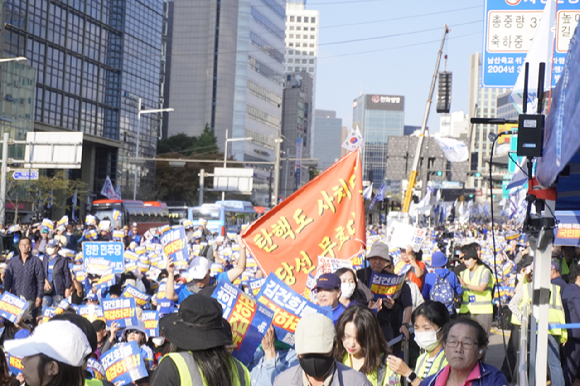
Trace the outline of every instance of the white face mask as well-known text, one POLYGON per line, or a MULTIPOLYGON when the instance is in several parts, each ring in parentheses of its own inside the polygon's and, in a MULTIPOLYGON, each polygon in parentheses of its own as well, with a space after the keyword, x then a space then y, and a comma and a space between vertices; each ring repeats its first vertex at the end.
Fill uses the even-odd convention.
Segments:
POLYGON ((425 351, 430 351, 434 349, 439 343, 439 339, 437 338, 437 334, 440 330, 435 331, 415 332, 415 341, 420 348, 427 350, 425 351))
POLYGON ((55 254, 56 250, 56 248, 47 247, 46 250, 47 254, 51 256, 55 254))
POLYGON ((350 299, 352 296, 356 288, 356 284, 354 283, 348 283, 344 282, 346 283, 341 283, 341 297, 345 298, 346 299, 350 299))
POLYGON ((165 338, 163 337, 154 337, 153 336, 152 341, 156 346, 160 346, 165 342, 165 338))

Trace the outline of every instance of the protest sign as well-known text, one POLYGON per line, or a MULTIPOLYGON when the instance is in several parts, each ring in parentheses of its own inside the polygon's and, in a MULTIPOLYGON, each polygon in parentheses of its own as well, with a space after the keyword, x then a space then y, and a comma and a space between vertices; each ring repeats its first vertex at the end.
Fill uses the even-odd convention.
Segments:
POLYGON ((273 323, 278 340, 290 345, 294 345, 294 334, 298 321, 305 315, 312 313, 320 313, 332 319, 332 310, 328 307, 321 307, 305 299, 281 280, 273 273, 271 273, 257 296, 257 302, 265 305, 275 312, 273 323))
POLYGON ((119 298, 115 299, 104 299, 102 304, 107 327, 110 327, 113 322, 118 323, 120 327, 127 327, 136 326, 138 322, 135 309, 135 300, 132 298, 119 298))
POLYGON ((400 295, 400 291, 404 283, 405 279, 405 272, 401 275, 379 274, 373 271, 372 271, 370 279, 370 290, 374 295, 375 299, 382 298, 391 298, 396 299, 400 295))
POLYGON ((29 305, 27 301, 23 300, 18 297, 7 292, 4 292, 0 298, 0 316, 14 323, 22 316, 27 309, 29 305))
POLYGON ((232 342, 236 347, 231 354, 247 366, 250 362, 258 346, 272 322, 274 315, 274 311, 261 304, 257 304, 256 301, 229 283, 221 281, 217 286, 212 296, 219 301, 223 309, 223 316, 230 324, 232 332, 232 342))
POLYGON ((360 149, 345 156, 299 190, 283 201, 247 228, 243 233, 242 237, 249 251, 264 272, 273 272, 287 285, 300 292, 303 291, 309 273, 318 267, 318 256, 346 259, 356 256, 363 251, 366 239, 362 180, 361 153, 360 149))
POLYGON ((88 362, 87 363, 87 369, 92 375, 94 379, 101 381, 105 379, 105 371, 100 361, 94 358, 89 358, 88 362))
POLYGON ((81 305, 76 308, 77 314, 84 317, 90 321, 91 323, 98 319, 105 321, 105 316, 103 307, 99 305, 81 305))
POLYGON ((313 290, 316 285, 316 276, 313 271, 312 274, 311 272, 308 276, 304 292, 303 293, 305 299, 309 300, 314 303, 316 303, 316 295, 313 290))
POLYGON ((83 283, 87 278, 87 274, 85 270, 82 269, 82 267, 81 265, 81 269, 75 270, 74 269, 74 274, 76 279, 79 283, 83 283))
POLYGON ((43 323, 48 322, 55 314, 55 308, 51 307, 47 307, 44 312, 43 315, 43 320, 42 318, 43 323))
POLYGON ((426 236, 427 230, 413 227, 412 225, 399 223, 398 222, 393 224, 393 229, 392 234, 390 238, 391 242, 390 246, 393 246, 399 248, 405 248, 409 245, 411 245, 412 249, 416 252, 420 250, 424 240, 426 236))
POLYGON ((136 341, 128 343, 121 343, 115 346, 101 357, 101 362, 104 369, 108 381, 116 385, 126 385, 140 379, 148 376, 144 361, 141 355, 141 351, 136 341))
POLYGON ((267 278, 261 278, 259 279, 253 279, 249 280, 249 287, 254 297, 257 296, 257 295, 265 282, 267 278))
POLYGON ((183 226, 175 226, 166 230, 165 230, 161 237, 161 243, 163 246, 163 252, 168 259, 174 259, 176 269, 182 270, 187 269, 188 265, 189 252, 187 245, 187 239, 185 235, 185 231, 183 226))
POLYGON ((98 275, 104 274, 109 268, 113 268, 113 273, 124 273, 123 256, 124 247, 122 242, 83 242, 83 255, 85 259, 85 267, 87 272, 98 275))
POLYGON ((351 260, 343 260, 334 258, 319 256, 318 259, 318 269, 320 273, 334 273, 337 269, 342 268, 347 268, 351 269, 353 268, 351 260))
POLYGON ((134 298, 135 300, 136 305, 141 306, 143 306, 148 303, 150 297, 149 295, 138 290, 138 289, 131 285, 127 285, 125 289, 122 294, 122 297, 129 298, 134 298))
POLYGON ((54 311, 54 315, 58 315, 63 313, 64 311, 70 307, 70 303, 65 299, 62 299, 60 303, 57 306, 54 311))
POLYGON ((96 286, 99 291, 105 288, 106 288, 110 287, 116 283, 116 277, 114 273, 113 273, 111 269, 110 269, 102 275, 97 282, 96 286))
POLYGON ((8 355, 8 361, 9 369, 10 373, 16 376, 17 375, 22 373, 23 367, 22 363, 21 362, 22 358, 16 357, 9 354, 8 355))
POLYGON ((174 302, 174 301, 164 298, 160 300, 158 300, 157 310, 159 313, 160 317, 162 317, 165 315, 173 313, 175 311, 174 302))
POLYGON ((146 332, 148 337, 159 337, 159 312, 154 310, 149 310, 147 311, 143 311, 142 318, 143 323, 144 321, 146 332))

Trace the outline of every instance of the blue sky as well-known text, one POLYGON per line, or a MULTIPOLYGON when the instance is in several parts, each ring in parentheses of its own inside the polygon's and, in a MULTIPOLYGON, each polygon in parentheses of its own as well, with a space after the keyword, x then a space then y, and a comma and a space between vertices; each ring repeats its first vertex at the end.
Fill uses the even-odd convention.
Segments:
MULTIPOLYGON (((320 10, 320 43, 317 73, 316 109, 337 110, 337 116, 343 119, 343 125, 350 127, 352 122, 352 102, 360 93, 405 95, 405 125, 421 125, 437 55, 445 24, 451 29, 443 53, 448 55, 447 70, 453 72, 452 102, 451 111, 468 111, 469 58, 472 53, 481 52, 482 46, 484 0, 314 0, 307 3, 307 8, 320 10), (389 38, 366 40, 351 43, 329 44, 342 41, 378 37, 386 35, 398 35, 389 38)), ((428 124, 429 128, 439 129, 439 118, 433 102, 428 124)), ((441 71, 446 67, 442 59, 441 71)))

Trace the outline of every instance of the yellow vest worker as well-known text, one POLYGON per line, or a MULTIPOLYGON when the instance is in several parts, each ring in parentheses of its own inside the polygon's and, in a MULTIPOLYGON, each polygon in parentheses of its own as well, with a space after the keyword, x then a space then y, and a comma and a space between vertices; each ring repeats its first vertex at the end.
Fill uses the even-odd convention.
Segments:
MULTIPOLYGON (((558 285, 550 284, 550 293, 548 321, 549 325, 565 324, 565 315, 561 299, 560 288, 558 285)), ((520 310, 523 312, 524 305, 528 304, 528 316, 530 315, 532 307, 532 298, 533 288, 532 283, 527 283, 523 288, 524 291, 523 296, 523 300, 520 306, 520 310)), ((550 328, 549 333, 554 336, 559 338, 559 343, 564 344, 567 340, 568 334, 566 329, 554 328, 550 328)))
POLYGON ((491 272, 484 265, 478 265, 474 271, 467 269, 460 273, 460 277, 463 281, 462 285, 464 290, 463 293, 462 302, 460 310, 460 314, 470 313, 473 314, 493 314, 492 293, 495 280, 491 272), (483 292, 479 292, 469 288, 475 286, 480 286, 486 277, 489 277, 487 285, 483 292))
POLYGON ((444 350, 441 349, 440 353, 435 357, 427 374, 425 374, 425 370, 427 365, 427 360, 430 354, 428 351, 418 357, 416 364, 415 371, 418 377, 424 379, 432 375, 436 374, 446 366, 448 362, 444 354, 444 350))
MULTIPOLYGON (((190 353, 179 352, 175 353, 170 353, 164 356, 161 361, 168 357, 172 359, 178 371, 181 383, 181 386, 207 386, 207 381, 201 372, 197 363, 190 353)), ((232 375, 231 386, 250 386, 251 384, 250 373, 244 365, 232 357, 230 360, 232 369, 231 373, 232 375)))

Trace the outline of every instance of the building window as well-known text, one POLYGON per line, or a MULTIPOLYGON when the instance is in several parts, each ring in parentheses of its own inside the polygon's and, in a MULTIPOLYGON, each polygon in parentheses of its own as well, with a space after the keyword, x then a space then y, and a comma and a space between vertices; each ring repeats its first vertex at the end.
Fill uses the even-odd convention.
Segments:
POLYGON ((315 17, 311 17, 310 19, 311 23, 315 23, 315 19, 317 19, 315 17))
POLYGON ((314 72, 314 69, 313 68, 309 68, 309 72, 314 72))
POLYGON ((304 17, 304 22, 307 23, 308 23, 309 19, 308 17, 304 17))
POLYGON ((290 26, 289 28, 291 31, 294 30, 294 26, 290 26))
POLYGON ((290 34, 289 36, 290 38, 294 38, 294 34, 290 34))
POLYGON ((301 28, 302 27, 298 26, 297 25, 296 30, 301 30, 301 28))
POLYGON ((296 47, 300 47, 300 43, 296 43, 296 47))
POLYGON ((301 17, 299 16, 297 16, 297 20, 295 21, 300 22, 301 22, 301 17))
POLYGON ((309 54, 310 56, 314 56, 314 52, 312 51, 310 51, 309 54))
POLYGON ((302 63, 305 64, 307 63, 307 59, 302 59, 302 63))
POLYGON ((310 35, 310 39, 315 39, 315 35, 310 35))
POLYGON ((288 21, 293 22, 295 21, 295 17, 293 16, 288 17, 291 19, 288 21))
POLYGON ((314 31, 316 30, 315 27, 310 27, 312 28, 309 30, 314 31))
POLYGON ((309 59, 309 64, 314 64, 314 59, 309 59))

